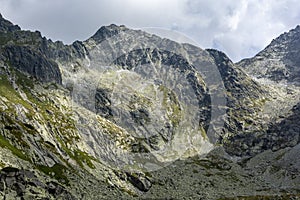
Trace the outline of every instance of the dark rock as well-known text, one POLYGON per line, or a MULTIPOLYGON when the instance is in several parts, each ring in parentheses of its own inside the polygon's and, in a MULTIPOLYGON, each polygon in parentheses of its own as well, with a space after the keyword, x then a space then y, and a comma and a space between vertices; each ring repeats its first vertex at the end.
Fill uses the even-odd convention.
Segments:
POLYGON ((19 172, 19 169, 18 168, 10 167, 6 167, 2 169, 1 168, 1 172, 8 174, 9 173, 14 173, 14 175, 19 172))
POLYGON ((3 179, 1 177, 0 180, 0 192, 3 192, 5 189, 5 184, 3 179))
MULTIPOLYGON (((227 152, 233 155, 239 155, 237 156, 254 154, 254 150, 261 141, 258 137, 258 133, 254 132, 250 127, 246 129, 245 125, 254 122, 253 115, 262 111, 260 106, 253 107, 253 101, 262 101, 268 93, 256 82, 247 76, 244 72, 237 68, 229 58, 222 52, 212 49, 207 50, 214 59, 222 78, 225 87, 227 91, 227 112, 226 110, 227 117, 224 124, 224 134, 229 133, 231 134, 224 140, 223 136, 221 135, 219 140, 224 146, 227 152)), ((257 118, 255 123, 263 124, 264 120, 258 122, 257 118)), ((267 131, 262 129, 261 132, 267 131)))
POLYGON ((5 50, 4 54, 11 66, 17 69, 34 77, 42 82, 54 82, 60 84, 61 84, 62 80, 61 74, 58 65, 53 61, 48 59, 44 56, 32 50, 28 47, 22 46, 6 46, 4 52, 5 50))
POLYGON ((126 173, 128 181, 134 186, 140 190, 140 191, 145 192, 149 191, 152 185, 150 181, 147 177, 139 175, 140 174, 126 173))
POLYGON ((61 194, 61 192, 60 188, 59 188, 57 183, 53 182, 49 182, 48 184, 47 182, 47 189, 50 194, 54 195, 61 194))
POLYGON ((85 58, 86 55, 88 55, 88 51, 87 51, 85 46, 84 45, 81 41, 75 41, 72 45, 73 49, 72 47, 72 54, 73 52, 72 56, 74 57, 81 58, 85 58))
POLYGON ((70 194, 64 187, 59 184, 55 182, 48 182, 47 185, 47 191, 56 198, 60 198, 68 200, 73 200, 77 199, 77 198, 70 194))
POLYGON ((111 102, 110 95, 111 91, 102 88, 98 88, 96 91, 95 98, 95 105, 96 113, 108 119, 113 117, 113 112, 111 106, 111 102))
POLYGON ((150 115, 148 111, 146 109, 142 108, 136 110, 130 111, 131 116, 135 123, 139 126, 141 126, 147 123, 150 123, 150 119, 149 115, 150 115))
POLYGON ((227 91, 231 93, 237 99, 228 99, 229 102, 235 101, 239 101, 245 98, 245 97, 258 98, 263 94, 267 92, 259 85, 259 84, 248 77, 245 73, 235 66, 234 65, 233 63, 224 53, 217 50, 211 49, 207 49, 207 50, 213 57, 221 75, 224 85, 227 91))
POLYGON ((271 150, 276 151, 283 149, 287 147, 293 147, 300 143, 299 137, 300 129, 299 123, 300 117, 300 102, 295 106, 294 106, 289 115, 284 118, 285 119, 279 122, 280 123, 275 123, 271 124, 267 130, 260 132, 252 132, 245 134, 238 134, 229 139, 231 141, 224 144, 227 151, 231 154, 235 154, 241 156, 253 156, 267 150, 271 150))
MULTIPOLYGON (((34 187, 38 190, 43 190, 47 193, 53 196, 55 199, 59 198, 66 199, 71 199, 69 200, 76 199, 76 198, 68 192, 66 188, 65 188, 61 185, 55 182, 49 182, 45 185, 41 182, 33 172, 26 170, 22 170, 15 168, 9 167, 7 167, 1 170, 0 185, 0 191, 6 192, 10 190, 12 190, 16 192, 18 197, 19 197, 23 198, 24 194, 30 191, 30 188, 34 187)), ((33 195, 34 197, 34 193, 32 193, 33 195)))
POLYGON ((3 32, 12 32, 21 30, 19 26, 15 25, 14 25, 9 21, 5 19, 1 16, 0 19, 0 33, 3 32))
POLYGON ((13 186, 13 188, 16 192, 18 196, 23 196, 23 195, 25 192, 25 187, 26 189, 25 185, 18 182, 16 182, 13 186))

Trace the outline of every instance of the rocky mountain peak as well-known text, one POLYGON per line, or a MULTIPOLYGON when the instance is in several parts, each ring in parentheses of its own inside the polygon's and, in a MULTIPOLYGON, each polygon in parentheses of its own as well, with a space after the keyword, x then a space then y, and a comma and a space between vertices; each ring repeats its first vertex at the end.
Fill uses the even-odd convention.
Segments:
POLYGON ((108 26, 102 26, 91 38, 98 42, 100 42, 107 38, 111 37, 121 32, 121 31, 128 30, 128 28, 123 25, 117 26, 119 25, 112 24, 108 26))
POLYGON ((0 12, 0 32, 9 32, 21 30, 19 26, 15 25, 9 21, 3 18, 0 12))
POLYGON ((217 64, 218 62, 219 64, 223 62, 227 64, 231 63, 230 64, 232 65, 233 64, 229 57, 223 52, 219 51, 215 49, 206 49, 206 52, 207 50, 210 54, 211 55, 217 60, 217 64))
POLYGON ((255 77, 259 79, 265 79, 277 82, 296 84, 299 85, 300 83, 300 48, 299 50, 300 42, 300 26, 297 26, 296 28, 282 34, 271 42, 265 49, 260 52, 254 57, 249 59, 245 59, 238 63, 238 66, 244 68, 246 72, 250 75, 255 77))
MULTIPOLYGON (((268 49, 274 49, 276 52, 284 54, 285 53, 298 49, 300 42, 300 26, 298 25, 297 27, 289 31, 282 34, 278 37, 272 40, 272 42, 265 48, 268 49)), ((263 51, 258 54, 259 55, 260 55, 264 53, 266 51, 263 51)))
POLYGON ((268 46, 272 46, 279 43, 286 42, 290 42, 294 39, 299 38, 300 28, 300 27, 298 24, 295 28, 287 32, 285 32, 278 37, 272 40, 271 44, 268 46))

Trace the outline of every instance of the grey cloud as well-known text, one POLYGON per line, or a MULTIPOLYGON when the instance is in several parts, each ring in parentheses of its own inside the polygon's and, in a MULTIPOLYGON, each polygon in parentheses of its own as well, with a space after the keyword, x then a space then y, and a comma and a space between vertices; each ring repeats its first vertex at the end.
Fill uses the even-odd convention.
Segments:
POLYGON ((295 0, 282 0, 278 1, 268 0, 193 0, 42 0, 0 0, 0 12, 7 18, 25 29, 39 30, 46 36, 54 40, 62 40, 67 43, 71 43, 75 40, 84 40, 91 36, 101 25, 107 25, 112 23, 121 24, 136 28, 143 27, 159 27, 176 30, 182 32, 196 41, 203 48, 217 48, 223 51, 236 61, 242 58, 252 56, 265 46, 275 37, 281 33, 294 27, 300 23, 300 4, 295 0))

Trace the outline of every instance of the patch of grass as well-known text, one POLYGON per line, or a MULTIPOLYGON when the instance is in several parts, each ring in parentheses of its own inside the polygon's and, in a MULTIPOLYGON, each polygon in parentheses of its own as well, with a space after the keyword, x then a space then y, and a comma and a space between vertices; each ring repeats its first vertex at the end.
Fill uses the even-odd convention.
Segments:
POLYGON ((2 168, 6 167, 6 164, 1 161, 0 162, 0 169, 4 169, 2 168))
POLYGON ((13 135, 12 139, 11 137, 10 139, 17 142, 20 145, 25 148, 29 148, 29 146, 23 137, 28 133, 30 134, 34 134, 36 133, 34 127, 32 127, 28 124, 25 124, 21 122, 16 119, 13 119, 11 118, 15 116, 11 116, 12 112, 8 111, 2 111, 2 115, 0 118, 0 124, 2 124, 4 128, 4 132, 8 132, 11 135, 13 135))
POLYGON ((8 100, 11 105, 15 105, 19 104, 25 107, 26 109, 31 110, 32 110, 32 107, 28 102, 24 101, 20 95, 12 85, 8 79, 7 75, 2 75, 4 74, 0 75, 0 95, 8 100))
POLYGON ((135 110, 142 107, 150 107, 154 104, 153 103, 150 99, 146 97, 141 94, 135 93, 136 94, 132 95, 130 100, 129 103, 128 107, 132 110, 135 110))
POLYGON ((27 155, 22 152, 23 151, 17 148, 11 144, 9 142, 6 138, 1 135, 0 136, 0 146, 3 148, 9 149, 13 154, 22 159, 27 161, 31 161, 30 160, 27 155))
POLYGON ((173 126, 173 127, 177 127, 179 124, 181 120, 182 114, 182 110, 180 106, 180 104, 174 92, 163 86, 159 86, 159 89, 162 93, 163 91, 163 99, 162 106, 166 109, 168 118, 169 118, 173 126))
POLYGON ((199 126, 199 129, 200 133, 203 138, 203 139, 208 140, 208 137, 205 130, 202 126, 199 126))
POLYGON ((61 138, 57 137, 57 141, 59 142, 62 147, 62 148, 72 159, 76 161, 78 165, 82 168, 84 168, 84 163, 89 167, 92 169, 95 169, 95 167, 93 163, 92 164, 92 160, 97 161, 97 159, 89 155, 88 154, 88 153, 81 151, 77 149, 72 151, 73 150, 68 149, 64 142, 61 138))
POLYGON ((14 137, 22 147, 29 148, 29 146, 23 139, 23 134, 20 129, 14 129, 9 132, 14 135, 14 137))
POLYGON ((134 138, 124 130, 115 124, 99 116, 97 116, 98 121, 103 131, 107 134, 114 140, 118 143, 118 146, 125 150, 129 150, 131 149, 134 142, 134 138))
POLYGON ((42 165, 38 165, 37 168, 39 170, 49 176, 56 179, 57 180, 62 183, 69 185, 69 181, 66 175, 64 174, 66 173, 68 169, 64 165, 57 163, 51 167, 46 166, 42 165))
POLYGON ((95 167, 93 163, 92 164, 92 160, 96 161, 96 159, 89 155, 85 152, 79 150, 75 150, 74 153, 74 157, 73 157, 80 166, 83 167, 83 163, 86 163, 88 167, 92 168, 90 169, 95 169, 95 167))

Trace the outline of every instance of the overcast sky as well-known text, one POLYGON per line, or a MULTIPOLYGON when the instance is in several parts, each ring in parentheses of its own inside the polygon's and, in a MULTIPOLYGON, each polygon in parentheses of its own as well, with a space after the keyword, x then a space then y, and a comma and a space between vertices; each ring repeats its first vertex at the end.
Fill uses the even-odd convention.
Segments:
POLYGON ((261 50, 275 38, 280 34, 293 28, 300 23, 300 5, 299 0, 0 0, 0 11, 4 17, 16 24, 20 25, 24 29, 37 30, 41 31, 43 35, 54 40, 61 40, 67 43, 71 43, 76 40, 85 40, 95 33, 98 28, 104 25, 115 24, 123 24, 129 27, 135 28, 148 27, 158 27, 175 30, 183 33, 198 43, 201 48, 216 48, 223 51, 232 59, 236 61, 246 57, 251 57, 261 50))

